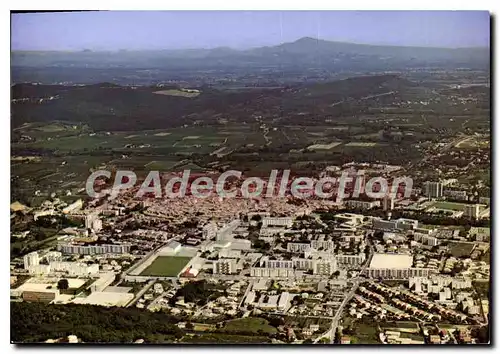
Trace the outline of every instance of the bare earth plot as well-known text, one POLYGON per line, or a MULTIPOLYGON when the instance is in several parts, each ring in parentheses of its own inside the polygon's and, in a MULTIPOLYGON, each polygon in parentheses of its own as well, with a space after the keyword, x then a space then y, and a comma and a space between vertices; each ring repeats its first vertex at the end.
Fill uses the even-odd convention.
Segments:
POLYGON ((309 150, 328 150, 333 148, 337 146, 342 144, 342 142, 331 142, 333 143, 325 144, 316 144, 312 145, 307 148, 309 150))

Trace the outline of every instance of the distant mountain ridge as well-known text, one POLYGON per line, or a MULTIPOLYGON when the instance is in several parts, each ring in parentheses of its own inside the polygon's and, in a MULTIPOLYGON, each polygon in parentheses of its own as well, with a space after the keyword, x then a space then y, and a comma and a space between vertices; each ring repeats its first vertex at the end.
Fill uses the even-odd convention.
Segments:
POLYGON ((490 71, 490 48, 448 48, 406 47, 371 45, 327 41, 308 37, 304 37, 293 42, 272 46, 241 50, 224 47, 207 49, 130 51, 126 50, 102 52, 89 51, 69 52, 48 51, 44 52, 11 52, 11 77, 12 83, 26 82, 82 84, 96 83, 106 81, 124 84, 150 84, 172 80, 219 82, 222 77, 230 78, 235 82, 252 85, 258 82, 268 82, 272 86, 278 86, 286 82, 300 82, 304 80, 351 75, 362 75, 379 73, 429 70, 451 70, 464 69, 482 71, 490 71))

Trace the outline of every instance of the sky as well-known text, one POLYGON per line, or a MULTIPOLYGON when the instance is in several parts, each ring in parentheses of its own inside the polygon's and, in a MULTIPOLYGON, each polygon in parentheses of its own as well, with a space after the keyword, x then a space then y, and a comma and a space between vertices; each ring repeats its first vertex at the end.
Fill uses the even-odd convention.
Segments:
POLYGON ((327 40, 369 44, 435 47, 465 47, 490 46, 490 14, 485 11, 101 11, 91 12, 11 14, 11 50, 117 50, 211 48, 225 46, 240 49, 291 42, 305 36, 327 40))

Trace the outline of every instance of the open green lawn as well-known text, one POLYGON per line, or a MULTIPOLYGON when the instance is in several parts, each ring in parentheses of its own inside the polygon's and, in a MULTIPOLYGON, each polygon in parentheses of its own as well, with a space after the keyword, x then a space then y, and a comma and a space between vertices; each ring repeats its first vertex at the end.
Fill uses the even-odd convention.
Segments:
POLYGON ((140 275, 145 276, 161 276, 172 277, 177 275, 185 266, 191 258, 189 257, 160 256, 154 260, 152 264, 143 271, 140 275))
POLYGON ((207 333, 202 335, 195 335, 191 336, 187 335, 182 338, 181 342, 183 343, 206 344, 204 343, 217 344, 243 344, 252 343, 256 344, 265 343, 270 343, 269 337, 263 336, 257 336, 235 335, 228 334, 222 333, 207 333))
POLYGON ((438 201, 440 202, 435 202, 432 206, 438 209, 451 210, 457 211, 461 211, 465 209, 465 206, 468 204, 460 203, 448 202, 442 201, 438 201))
POLYGON ((354 335, 351 336, 351 343, 356 344, 380 344, 378 337, 378 333, 377 328, 375 324, 369 324, 357 322, 354 326, 354 335))
POLYGON ((471 253, 474 246, 474 244, 472 243, 457 243, 453 242, 455 243, 450 243, 450 248, 449 253, 454 257, 467 256, 471 253))
POLYGON ((488 282, 481 282, 475 281, 477 282, 473 282, 473 286, 481 298, 482 299, 489 299, 490 285, 490 283, 488 282))
POLYGON ((268 324, 268 321, 262 318, 255 318, 249 317, 247 318, 237 319, 226 322, 226 323, 223 329, 229 332, 234 331, 234 332, 238 331, 242 331, 249 332, 249 331, 257 333, 260 331, 267 333, 276 333, 278 329, 268 324))

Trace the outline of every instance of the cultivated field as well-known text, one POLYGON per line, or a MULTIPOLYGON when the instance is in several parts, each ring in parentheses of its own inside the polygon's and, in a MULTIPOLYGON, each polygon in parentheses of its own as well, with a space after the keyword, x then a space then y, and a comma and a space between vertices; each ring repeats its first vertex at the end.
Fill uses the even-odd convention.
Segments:
POLYGON ((194 91, 188 91, 172 89, 170 90, 165 90, 153 92, 155 94, 166 95, 171 96, 175 96, 191 98, 196 97, 200 94, 200 92, 194 91))

